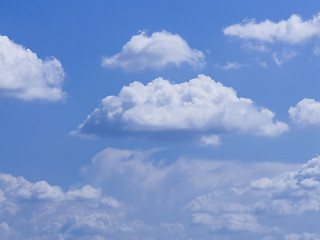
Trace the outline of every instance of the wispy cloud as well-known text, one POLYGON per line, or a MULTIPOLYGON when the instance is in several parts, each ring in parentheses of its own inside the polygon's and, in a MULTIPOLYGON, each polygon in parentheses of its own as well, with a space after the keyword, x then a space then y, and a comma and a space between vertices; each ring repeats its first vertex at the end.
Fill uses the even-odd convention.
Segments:
POLYGON ((223 70, 239 69, 241 68, 249 66, 247 65, 236 62, 226 61, 228 62, 224 65, 220 65, 216 64, 215 67, 218 68, 222 69, 223 70))

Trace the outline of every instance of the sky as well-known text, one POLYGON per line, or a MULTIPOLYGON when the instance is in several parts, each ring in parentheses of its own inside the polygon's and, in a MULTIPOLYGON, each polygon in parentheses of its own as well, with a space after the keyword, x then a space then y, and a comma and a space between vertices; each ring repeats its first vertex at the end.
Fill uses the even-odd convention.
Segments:
POLYGON ((164 240, 239 240, 319 240, 320 194, 320 81, 320 1, 233 0, 169 1, 124 0, 120 1, 0 0, 0 239, 75 239, 164 240))

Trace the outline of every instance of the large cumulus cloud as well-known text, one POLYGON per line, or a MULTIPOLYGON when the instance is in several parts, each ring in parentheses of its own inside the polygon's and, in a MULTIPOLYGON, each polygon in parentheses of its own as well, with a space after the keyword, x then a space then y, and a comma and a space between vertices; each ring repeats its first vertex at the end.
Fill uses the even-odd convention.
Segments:
POLYGON ((129 85, 122 88, 118 96, 107 96, 102 101, 102 106, 96 109, 90 114, 85 122, 79 126, 78 132, 85 134, 90 134, 103 136, 124 135, 147 135, 155 137, 161 135, 164 137, 168 134, 173 133, 177 136, 187 134, 191 137, 199 137, 203 134, 207 135, 226 132, 233 132, 266 136, 278 136, 289 129, 286 123, 274 120, 275 114, 268 109, 256 105, 251 99, 247 98, 238 97, 235 90, 211 79, 210 77, 203 75, 199 75, 198 77, 189 81, 178 84, 172 83, 162 78, 158 78, 145 85, 140 82, 134 82, 129 85))

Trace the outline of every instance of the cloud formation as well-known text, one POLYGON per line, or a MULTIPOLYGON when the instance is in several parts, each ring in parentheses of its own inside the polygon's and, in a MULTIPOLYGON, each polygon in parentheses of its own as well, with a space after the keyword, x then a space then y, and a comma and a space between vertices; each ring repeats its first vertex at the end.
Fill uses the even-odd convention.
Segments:
POLYGON ((297 103, 296 106, 292 107, 288 110, 290 117, 296 124, 303 126, 311 125, 318 126, 320 125, 320 102, 318 102, 313 99, 304 98, 304 99, 297 103))
POLYGON ((227 27, 223 31, 225 35, 238 37, 243 39, 256 40, 264 42, 284 42, 292 44, 296 44, 304 42, 312 38, 320 36, 320 16, 319 14, 310 19, 303 21, 301 17, 297 15, 293 14, 286 20, 282 20, 278 22, 274 22, 268 19, 262 22, 256 24, 255 20, 245 21, 243 23, 231 25, 227 27))
POLYGON ((191 49, 185 40, 180 37, 179 35, 170 33, 165 31, 155 32, 150 36, 147 36, 145 32, 133 36, 122 48, 121 52, 111 57, 105 57, 102 61, 102 66, 107 67, 119 67, 126 71, 141 71, 148 68, 159 70, 169 65, 179 66, 183 63, 187 63, 196 68, 204 66, 205 63, 204 58, 204 54, 200 51, 195 49, 191 49))
POLYGON ((0 95, 16 97, 25 100, 32 100, 39 99, 53 101, 57 101, 63 99, 66 95, 61 88, 64 78, 64 71, 60 62, 60 61, 53 57, 43 60, 37 57, 37 55, 29 49, 27 49, 20 45, 13 42, 6 36, 0 36, 0 95))
POLYGON ((145 85, 140 82, 134 82, 129 85, 122 88, 118 96, 107 96, 102 101, 102 107, 94 110, 84 123, 79 126, 78 132, 85 134, 91 134, 103 136, 124 135, 141 135, 156 136, 162 134, 162 138, 171 133, 175 133, 175 136, 186 134, 198 137, 205 133, 206 134, 228 132, 233 132, 267 136, 277 136, 288 130, 288 126, 284 122, 274 121, 274 113, 268 109, 256 105, 251 99, 238 97, 234 89, 227 87, 205 75, 199 75, 198 77, 189 81, 178 84, 174 84, 160 77, 145 85))
MULTIPOLYGON (((320 232, 308 233, 303 231, 292 233, 291 224, 310 223, 310 213, 318 217, 320 213, 320 158, 314 158, 303 165, 282 163, 225 161, 210 159, 196 159, 181 157, 174 161, 158 160, 154 157, 156 150, 144 151, 107 148, 94 157, 90 165, 83 167, 82 172, 85 183, 82 187, 65 191, 60 186, 52 186, 44 181, 32 183, 21 177, 15 177, 8 174, 0 174, 0 239, 19 239, 23 237, 27 239, 165 239, 223 239, 227 236, 231 239, 239 239, 239 233, 247 240, 261 239, 317 239, 320 232), (283 221, 275 221, 275 216, 280 216, 283 221)), ((304 229, 302 225, 298 229, 304 229)))
POLYGON ((86 185, 78 189, 70 190, 66 192, 62 190, 60 186, 52 186, 44 181, 33 183, 28 181, 22 177, 17 177, 7 174, 0 174, 0 235, 1 239, 64 239, 68 238, 85 239, 102 239, 97 237, 103 233, 118 231, 126 231, 124 225, 117 225, 118 220, 122 218, 121 205, 118 201, 111 197, 103 196, 99 188, 94 188, 90 185, 86 185))

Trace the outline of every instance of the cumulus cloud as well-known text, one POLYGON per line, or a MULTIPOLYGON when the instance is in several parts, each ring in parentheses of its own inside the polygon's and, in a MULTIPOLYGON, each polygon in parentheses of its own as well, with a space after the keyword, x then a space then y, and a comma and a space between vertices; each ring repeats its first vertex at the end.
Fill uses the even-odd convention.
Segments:
POLYGON ((6 36, 0 36, 0 95, 16 97, 25 100, 31 100, 40 99, 54 101, 60 100, 64 98, 66 94, 62 91, 61 86, 63 82, 65 74, 60 61, 53 57, 43 60, 39 58, 35 53, 12 41, 6 36))
POLYGON ((267 197, 264 200, 257 202, 256 207, 268 211, 278 214, 302 214, 307 211, 320 211, 320 157, 311 159, 298 170, 290 172, 286 172, 274 178, 264 178, 250 182, 250 191, 256 193, 263 194, 267 197))
POLYGON ((96 189, 89 185, 86 185, 79 189, 71 190, 67 192, 63 192, 61 188, 57 186, 53 186, 49 185, 46 181, 41 181, 34 183, 29 182, 22 177, 14 177, 9 174, 5 174, 1 173, 0 176, 1 197, 0 200, 4 198, 4 196, 9 196, 25 200, 47 200, 60 201, 64 200, 87 199, 96 199, 100 197, 100 189, 96 189))
POLYGON ((123 214, 120 208, 121 204, 115 199, 109 196, 102 196, 100 188, 94 188, 90 185, 85 185, 80 188, 67 191, 63 191, 60 186, 53 186, 44 181, 33 183, 28 181, 22 177, 15 177, 9 174, 0 173, 0 186, 2 198, 0 205, 0 233, 1 239, 64 239, 68 238, 87 239, 105 239, 100 236, 107 232, 126 231, 126 224, 118 224, 121 218, 122 223, 123 214))
POLYGON ((297 124, 304 126, 311 125, 319 126, 320 124, 320 102, 318 102, 313 99, 304 98, 304 99, 297 103, 296 106, 292 107, 288 110, 290 118, 297 124))
POLYGON ((238 97, 235 90, 230 87, 225 87, 222 83, 214 81, 210 77, 203 75, 199 75, 198 77, 189 81, 178 84, 174 84, 162 78, 158 78, 145 85, 140 82, 134 82, 129 85, 122 88, 118 96, 107 96, 102 101, 102 107, 94 110, 84 123, 79 126, 78 133, 105 136, 111 136, 146 135, 155 137, 160 135, 164 137, 173 133, 177 136, 201 137, 202 134, 208 135, 226 132, 233 132, 267 136, 277 136, 288 130, 287 124, 283 122, 274 121, 275 114, 268 109, 256 105, 251 99, 238 97))
POLYGON ((201 67, 205 64, 204 55, 201 51, 195 49, 191 49, 185 40, 180 37, 179 35, 170 33, 165 31, 155 32, 149 37, 145 32, 133 36, 122 48, 121 52, 111 57, 105 57, 102 61, 102 66, 107 67, 119 67, 126 71, 140 71, 149 68, 158 70, 163 68, 168 65, 172 65, 179 66, 183 63, 187 63, 196 68, 201 67))
POLYGON ((268 19, 257 24, 255 20, 245 21, 242 23, 231 25, 225 28, 224 31, 224 35, 235 36, 244 39, 249 39, 256 40, 264 42, 276 42, 276 41, 289 43, 296 44, 304 42, 312 38, 320 36, 320 16, 319 14, 310 19, 304 21, 300 16, 293 14, 286 20, 282 20, 278 22, 274 22, 268 19))

